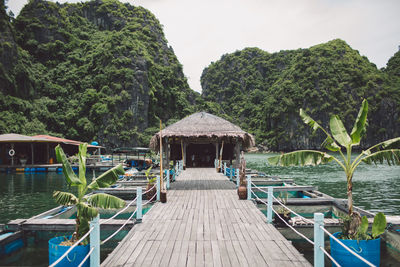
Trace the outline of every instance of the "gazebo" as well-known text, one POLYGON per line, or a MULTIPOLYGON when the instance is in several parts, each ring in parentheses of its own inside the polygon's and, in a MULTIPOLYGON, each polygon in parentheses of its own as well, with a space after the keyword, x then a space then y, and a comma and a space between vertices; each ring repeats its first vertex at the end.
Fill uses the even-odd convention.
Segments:
MULTIPOLYGON (((229 161, 235 160, 235 166, 238 167, 240 163, 240 151, 248 148, 254 146, 254 137, 237 126, 222 118, 205 112, 197 112, 167 127, 161 131, 163 150, 165 154, 166 163, 170 160, 183 160, 184 166, 193 167, 213 167, 215 159, 229 161)), ((152 137, 150 144, 150 148, 157 152, 160 144, 160 131, 152 137)))

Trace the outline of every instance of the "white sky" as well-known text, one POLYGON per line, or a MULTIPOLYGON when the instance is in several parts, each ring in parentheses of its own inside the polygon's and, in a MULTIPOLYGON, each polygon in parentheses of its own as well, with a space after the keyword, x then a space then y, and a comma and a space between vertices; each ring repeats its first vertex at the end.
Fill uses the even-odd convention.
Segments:
MULTIPOLYGON (((365 55, 380 68, 385 67, 388 60, 399 49, 400 41, 400 0, 394 0, 136 0, 121 0, 135 5, 141 5, 154 13, 164 27, 166 38, 183 66, 184 73, 188 78, 189 84, 192 89, 201 92, 200 77, 203 69, 213 61, 217 61, 223 54, 232 52, 248 47, 258 47, 269 52, 276 52, 281 50, 305 48, 337 38, 343 39, 354 49, 359 50, 361 55, 365 55)), ((8 6, 16 15, 27 1, 27 0, 8 0, 8 6)), ((81 2, 74 0, 62 0, 58 2, 81 2)))

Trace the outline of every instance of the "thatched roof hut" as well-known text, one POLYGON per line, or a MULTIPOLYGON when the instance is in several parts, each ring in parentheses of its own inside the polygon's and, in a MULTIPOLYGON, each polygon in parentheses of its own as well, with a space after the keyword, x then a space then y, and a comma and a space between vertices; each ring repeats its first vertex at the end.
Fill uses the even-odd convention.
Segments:
MULTIPOLYGON (((189 162, 191 166, 209 166, 211 161, 213 165, 214 160, 222 157, 223 160, 227 160, 238 159, 239 155, 241 149, 246 149, 255 145, 254 137, 228 121, 217 116, 204 112, 198 112, 187 117, 169 126, 162 130, 163 145, 168 146, 164 149, 167 150, 169 144, 170 150, 170 159, 184 159, 184 163, 189 162), (223 147, 222 152, 218 149, 223 147)), ((150 148, 156 151, 159 149, 160 139, 160 131, 152 137, 150 144, 150 148)))

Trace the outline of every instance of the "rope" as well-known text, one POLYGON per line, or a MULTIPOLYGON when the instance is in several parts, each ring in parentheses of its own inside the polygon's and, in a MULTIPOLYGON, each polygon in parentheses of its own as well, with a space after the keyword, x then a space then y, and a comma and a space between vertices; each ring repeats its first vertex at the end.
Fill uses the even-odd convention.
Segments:
POLYGON ((334 260, 334 259, 324 248, 320 246, 319 249, 321 249, 321 251, 323 251, 326 256, 334 263, 337 264, 335 265, 341 267, 341 265, 336 262, 338 261, 334 260))
MULTIPOLYGON (((124 223, 120 228, 106 239, 105 240, 101 242, 101 245, 105 244, 107 242, 113 237, 120 231, 121 231, 126 224, 132 219, 134 215, 137 211, 137 206, 135 210, 132 214, 124 223)), ((145 206, 146 205, 153 200, 156 195, 152 195, 154 196, 148 201, 144 204, 141 206, 145 206)))
POLYGON ((91 227, 88 232, 70 247, 65 253, 52 264, 48 267, 53 267, 55 266, 67 256, 73 249, 74 248, 87 237, 94 228, 95 227, 91 227))
MULTIPOLYGON (((314 224, 314 222, 313 221, 306 218, 302 216, 295 212, 291 209, 285 205, 276 198, 273 196, 272 196, 275 201, 282 206, 288 210, 292 213, 301 218, 305 221, 309 223, 314 224)), ((268 194, 268 192, 264 190, 263 190, 252 182, 252 185, 257 188, 261 191, 268 194)), ((253 190, 254 196, 255 194, 253 190)), ((255 198, 259 199, 258 197, 255 198)))
POLYGON ((100 225, 108 222, 113 219, 127 209, 137 200, 137 195, 127 206, 118 212, 110 218, 100 223, 100 225))
POLYGON ((94 250, 94 247, 92 247, 89 252, 86 256, 78 266, 78 267, 82 267, 82 266, 90 256, 94 250))
POLYGON ((154 188, 155 188, 156 184, 154 184, 151 188, 142 193, 142 195, 143 195, 150 191, 154 188))
POLYGON ((129 221, 131 220, 134 215, 137 211, 137 207, 134 212, 132 214, 124 223, 119 229, 108 237, 108 238, 101 242, 101 245, 105 244, 107 242, 118 233, 119 233, 128 222, 129 221))
POLYGON ((375 265, 374 265, 365 259, 349 248, 345 245, 339 240, 323 227, 320 226, 320 227, 323 231, 337 242, 344 248, 349 252, 368 265, 372 267, 375 267, 375 265))
MULTIPOLYGON (((368 265, 371 266, 376 266, 371 263, 346 246, 323 227, 319 226, 321 229, 336 241, 343 247, 348 251, 368 265)), ((314 224, 314 222, 308 219, 307 219, 300 215, 295 212, 286 206, 273 196, 272 196, 274 200, 278 202, 279 204, 299 217, 303 220, 312 224, 314 224)), ((284 220, 281 220, 294 231, 301 236, 311 243, 314 244, 313 242, 303 235, 296 230, 284 220)), ((268 194, 269 193, 265 191, 260 188, 252 182, 252 186, 253 185, 261 191, 268 194)), ((258 197, 255 194, 253 190, 251 190, 258 200, 267 205, 267 203, 263 201, 258 197)), ((276 212, 273 208, 272 209, 278 217, 282 219, 276 212)), ((331 258, 331 255, 327 257, 331 258)), ((324 252, 325 254, 325 250, 323 250, 324 252)), ((334 261, 333 259, 334 263, 337 263, 334 261)))

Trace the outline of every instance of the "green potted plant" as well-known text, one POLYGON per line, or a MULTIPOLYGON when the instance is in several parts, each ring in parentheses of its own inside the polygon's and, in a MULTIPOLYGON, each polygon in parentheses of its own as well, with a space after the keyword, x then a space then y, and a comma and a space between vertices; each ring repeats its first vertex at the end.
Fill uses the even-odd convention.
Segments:
MULTIPOLYGON (((361 215, 353 210, 353 197, 352 192, 353 188, 353 184, 352 180, 354 172, 361 162, 369 164, 374 163, 382 163, 385 161, 389 164, 400 164, 400 137, 394 138, 377 144, 363 151, 356 157, 352 160, 352 148, 359 145, 362 137, 366 133, 368 106, 367 100, 363 100, 362 104, 350 135, 348 133, 338 115, 331 116, 329 124, 331 133, 326 130, 300 108, 300 115, 303 121, 311 127, 314 131, 321 130, 326 134, 326 139, 322 144, 322 148, 339 154, 339 157, 321 151, 309 150, 304 150, 296 151, 268 158, 268 163, 272 165, 289 166, 300 166, 325 164, 333 161, 343 168, 346 176, 347 184, 347 189, 348 223, 343 224, 346 229, 341 233, 337 235, 344 239, 353 239, 355 234, 357 234, 362 224, 361 215)), ((373 263, 380 263, 380 253, 379 255, 369 259, 373 263)), ((364 248, 362 255, 367 255, 368 251, 364 248)), ((363 237, 358 234, 358 238, 363 237)), ((373 251, 378 248, 372 248, 373 251)), ((336 253, 331 251, 333 255, 336 253)))
MULTIPOLYGON (((79 144, 79 151, 78 155, 79 163, 79 172, 78 177, 74 172, 71 165, 62 149, 59 145, 55 148, 57 161, 62 163, 64 176, 69 186, 76 187, 77 195, 69 192, 54 191, 53 196, 58 204, 66 206, 76 206, 77 211, 76 220, 75 231, 70 238, 58 237, 49 240, 49 264, 53 263, 70 248, 77 241, 89 231, 89 222, 98 215, 98 208, 107 209, 118 209, 125 206, 125 201, 117 197, 103 193, 99 193, 87 195, 90 191, 111 186, 118 180, 119 176, 124 174, 124 170, 121 164, 107 171, 95 179, 87 186, 86 174, 86 161, 87 143, 79 144)), ((69 258, 65 257, 61 262, 64 266, 75 266, 80 263, 89 251, 89 238, 85 238, 82 242, 69 253, 69 258)), ((84 266, 89 266, 89 261, 87 260, 84 266)))
POLYGON ((153 187, 155 182, 157 178, 156 177, 153 173, 151 173, 152 166, 145 171, 146 179, 147 179, 147 183, 146 192, 147 190, 146 196, 147 200, 148 200, 152 199, 155 194, 157 193, 157 189, 154 187, 153 187))

